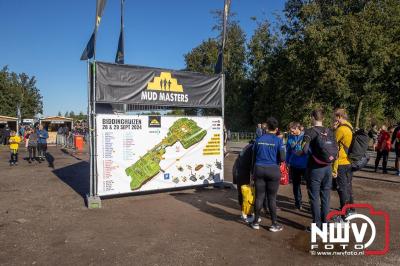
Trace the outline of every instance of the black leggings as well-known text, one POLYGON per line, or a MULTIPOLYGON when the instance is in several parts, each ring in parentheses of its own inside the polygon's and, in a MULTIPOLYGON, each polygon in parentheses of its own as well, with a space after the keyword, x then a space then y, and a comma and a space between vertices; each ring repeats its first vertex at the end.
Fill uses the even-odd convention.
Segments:
POLYGON ((29 160, 34 160, 36 157, 36 147, 34 146, 28 146, 29 158, 29 160))
POLYGON ((12 150, 11 153, 11 158, 10 162, 13 163, 17 163, 18 161, 18 150, 12 150))
POLYGON ((268 200, 268 208, 271 216, 272 224, 275 224, 277 219, 276 212, 276 199, 279 186, 280 182, 280 175, 281 175, 279 166, 268 166, 264 167, 260 166, 255 166, 255 187, 256 191, 255 210, 255 217, 254 222, 257 223, 265 198, 269 199, 268 200))
POLYGON ((377 170, 381 159, 383 157, 382 167, 384 172, 388 171, 387 170, 388 155, 388 151, 386 150, 382 150, 384 151, 377 151, 377 156, 375 162, 375 170, 377 170))
POLYGON ((42 158, 46 157, 47 145, 47 144, 42 143, 38 143, 37 149, 38 151, 38 156, 42 158))

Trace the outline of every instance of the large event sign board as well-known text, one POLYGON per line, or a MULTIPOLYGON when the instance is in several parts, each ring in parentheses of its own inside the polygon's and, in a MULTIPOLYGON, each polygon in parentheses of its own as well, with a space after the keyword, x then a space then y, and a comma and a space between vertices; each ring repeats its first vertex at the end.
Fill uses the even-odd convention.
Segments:
POLYGON ((98 196, 145 191, 210 184, 223 181, 223 117, 183 117, 167 116, 119 115, 97 114, 97 144, 98 196))
POLYGON ((171 106, 205 108, 222 108, 222 103, 223 80, 221 75, 207 75, 199 73, 163 69, 128 65, 122 65, 100 62, 96 62, 96 102, 101 103, 118 103, 142 105, 165 106, 171 106))

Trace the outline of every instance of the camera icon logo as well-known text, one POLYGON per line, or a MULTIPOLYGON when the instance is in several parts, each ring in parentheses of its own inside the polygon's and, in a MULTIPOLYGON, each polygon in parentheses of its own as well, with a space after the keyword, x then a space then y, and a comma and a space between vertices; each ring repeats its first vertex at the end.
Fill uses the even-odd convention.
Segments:
POLYGON ((344 222, 340 223, 323 223, 321 229, 314 223, 311 225, 311 251, 314 251, 318 249, 329 250, 340 250, 340 252, 334 251, 327 254, 334 254, 346 252, 353 249, 359 255, 384 255, 389 251, 390 239, 390 220, 389 215, 387 212, 375 210, 371 204, 347 204, 340 210, 331 211, 327 216, 327 221, 331 221, 336 217, 346 217, 344 222), (370 217, 378 217, 383 218, 384 224, 384 237, 385 235, 384 246, 380 249, 368 249, 375 241, 377 234, 377 227, 370 217), (349 210, 353 209, 364 209, 368 210, 368 214, 352 213, 346 216, 349 210), (350 238, 351 232, 355 240, 355 244, 350 244, 350 238), (317 235, 322 239, 322 245, 317 243, 317 235), (368 228, 370 229, 371 235, 366 234, 368 228))

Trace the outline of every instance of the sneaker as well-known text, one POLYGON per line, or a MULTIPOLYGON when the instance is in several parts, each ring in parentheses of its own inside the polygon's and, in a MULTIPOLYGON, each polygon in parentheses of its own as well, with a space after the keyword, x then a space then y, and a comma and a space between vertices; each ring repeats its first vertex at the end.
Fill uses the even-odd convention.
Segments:
POLYGON ((349 222, 344 220, 343 219, 341 216, 337 216, 333 219, 334 223, 334 228, 338 228, 339 223, 341 226, 341 228, 344 228, 344 224, 349 222))
POLYGON ((247 215, 242 213, 240 217, 240 219, 246 222, 247 222, 248 217, 247 216, 247 215))
POLYGON ((259 230, 260 228, 258 223, 250 223, 251 228, 256 229, 254 230, 259 230))
POLYGON ((17 166, 18 164, 18 162, 16 162, 13 164, 17 166))
POLYGON ((253 223, 254 221, 255 216, 253 214, 252 216, 248 216, 245 221, 248 223, 253 223))
POLYGON ((269 231, 274 232, 278 232, 283 230, 283 227, 281 225, 277 224, 273 224, 269 229, 269 231))
POLYGON ((345 219, 350 216, 358 213, 353 209, 350 210, 349 209, 345 216, 345 219))

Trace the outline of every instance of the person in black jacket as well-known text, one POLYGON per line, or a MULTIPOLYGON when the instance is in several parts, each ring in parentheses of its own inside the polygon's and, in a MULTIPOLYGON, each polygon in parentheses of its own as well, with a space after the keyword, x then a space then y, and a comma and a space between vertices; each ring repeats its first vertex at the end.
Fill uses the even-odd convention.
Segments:
POLYGON ((400 131, 400 121, 394 130, 392 135, 391 140, 392 145, 394 145, 394 150, 396 154, 395 165, 396 170, 398 175, 400 176, 400 168, 399 164, 400 158, 400 141, 397 140, 398 131, 399 133, 400 131))
POLYGON ((0 145, 5 145, 3 144, 4 140, 5 128, 1 128, 0 131, 0 145))
MULTIPOLYGON (((244 185, 249 185, 250 183, 250 175, 252 163, 252 155, 253 151, 252 151, 254 140, 250 141, 248 145, 247 145, 243 148, 235 162, 233 170, 238 192, 238 202, 241 208, 242 206, 243 200, 243 196, 241 190, 241 186, 244 185)), ((248 218, 242 215, 242 218, 244 219, 248 218)))
POLYGON ((9 145, 9 141, 10 135, 11 132, 9 127, 8 126, 7 124, 6 127, 4 129, 4 133, 2 134, 4 134, 3 138, 4 136, 3 144, 5 145, 9 145))

